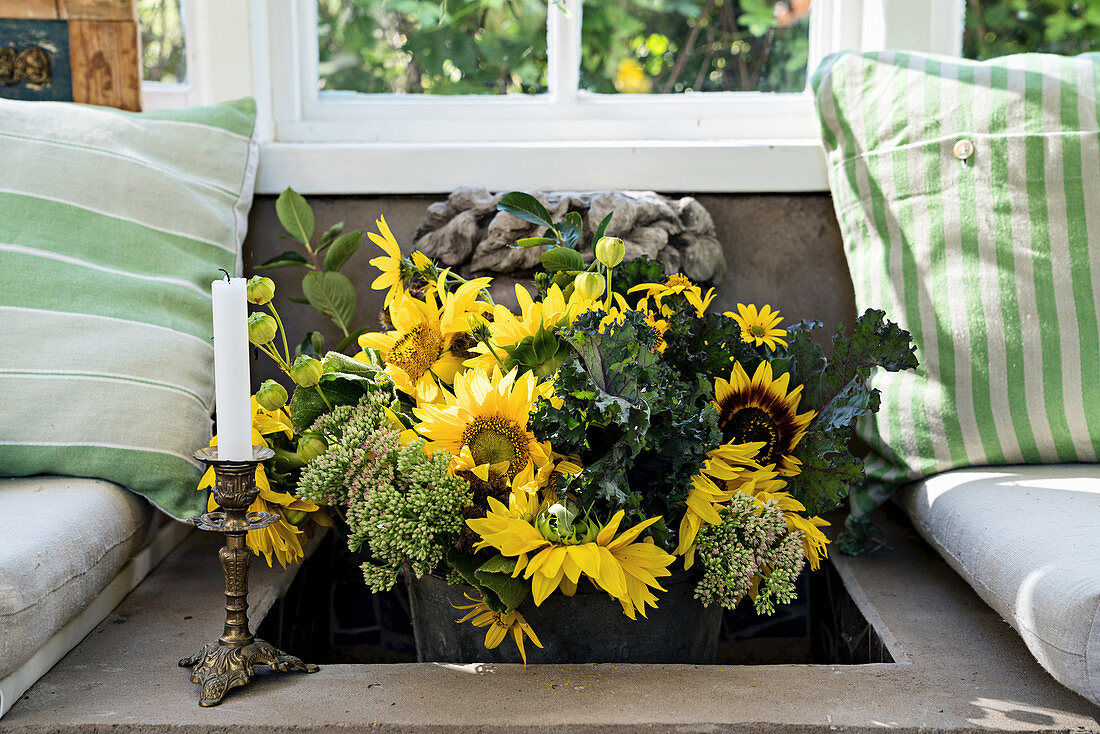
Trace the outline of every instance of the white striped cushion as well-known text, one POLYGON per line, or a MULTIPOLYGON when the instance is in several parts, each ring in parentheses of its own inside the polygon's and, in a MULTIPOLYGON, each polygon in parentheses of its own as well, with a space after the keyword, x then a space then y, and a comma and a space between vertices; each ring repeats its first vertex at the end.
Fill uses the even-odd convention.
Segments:
POLYGON ((867 475, 883 481, 908 480, 960 466, 1096 461, 1100 435, 1100 144, 1097 121, 1100 54, 1079 56, 1019 55, 981 63, 916 54, 879 52, 830 56, 816 74, 814 82, 828 157, 830 181, 859 309, 878 306, 914 336, 921 364, 917 371, 876 374, 873 385, 882 391, 882 410, 860 429, 875 451, 867 475), (958 141, 972 142, 972 156, 956 156, 958 141))
POLYGON ((254 102, 248 99, 204 108, 141 114, 67 104, 0 100, 0 282, 0 332, 5 337, 0 362, 0 475, 62 474, 106 479, 143 494, 168 513, 180 519, 206 510, 203 496, 194 490, 201 472, 191 453, 208 442, 213 395, 210 284, 222 269, 238 271, 255 175, 254 102))

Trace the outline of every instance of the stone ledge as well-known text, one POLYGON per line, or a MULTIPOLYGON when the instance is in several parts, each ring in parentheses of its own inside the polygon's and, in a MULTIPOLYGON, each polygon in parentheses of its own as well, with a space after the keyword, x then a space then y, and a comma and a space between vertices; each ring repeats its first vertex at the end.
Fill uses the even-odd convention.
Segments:
MULTIPOLYGON (((891 547, 869 558, 838 557, 834 561, 857 603, 901 663, 846 666, 783 665, 756 666, 575 665, 571 666, 329 665, 311 676, 262 674, 252 685, 230 692, 222 706, 204 710, 197 705, 198 689, 174 663, 217 635, 220 628, 220 572, 213 557, 218 539, 196 534, 176 550, 115 612, 18 702, 0 725, 0 733, 125 731, 252 732, 381 729, 398 732, 654 731, 811 732, 900 730, 954 732, 1003 731, 1100 732, 1096 707, 1054 682, 1032 658, 1020 639, 923 543, 895 510, 884 524, 891 547)), ((253 567, 253 610, 269 606, 292 576, 260 566, 253 567)))

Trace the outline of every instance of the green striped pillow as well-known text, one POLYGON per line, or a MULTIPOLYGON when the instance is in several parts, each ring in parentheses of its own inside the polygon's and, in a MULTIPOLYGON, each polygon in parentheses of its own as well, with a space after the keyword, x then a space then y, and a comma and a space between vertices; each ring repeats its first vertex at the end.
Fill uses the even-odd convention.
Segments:
POLYGON ((0 475, 60 474, 108 479, 143 494, 170 515, 183 518, 205 511, 204 497, 194 490, 201 472, 190 453, 209 442, 213 394, 210 285, 221 269, 238 270, 255 175, 254 101, 246 99, 203 108, 136 114, 70 104, 0 100, 0 331, 5 336, 0 355, 0 475))
POLYGON ((1099 54, 1072 58, 1030 54, 979 62, 897 52, 834 55, 825 61, 813 80, 827 153, 830 181, 859 309, 879 307, 913 334, 922 366, 914 372, 880 373, 873 380, 882 393, 882 410, 860 430, 874 450, 867 476, 887 483, 908 480, 957 467, 972 465, 1096 461, 1100 437, 1100 219, 1099 54))

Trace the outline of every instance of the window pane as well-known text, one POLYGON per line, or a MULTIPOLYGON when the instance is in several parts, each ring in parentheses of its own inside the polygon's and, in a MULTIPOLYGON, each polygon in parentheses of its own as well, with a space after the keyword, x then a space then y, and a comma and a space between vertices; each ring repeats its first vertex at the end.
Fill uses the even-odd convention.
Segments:
POLYGON ((963 54, 968 58, 985 59, 1017 53, 1034 51, 1068 55, 1100 49, 1100 2, 1094 0, 967 0, 966 24, 964 33, 963 54))
POLYGON ((318 0, 320 67, 321 90, 347 90, 365 93, 487 94, 538 94, 547 90, 546 0, 318 0))
POLYGON ((183 26, 180 8, 180 0, 137 0, 142 44, 143 64, 143 77, 146 81, 167 82, 175 83, 186 81, 186 62, 183 26))
POLYGON ((723 91, 799 92, 806 87, 809 42, 808 31, 809 0, 586 0, 583 12, 581 87, 597 93, 669 93, 723 91))

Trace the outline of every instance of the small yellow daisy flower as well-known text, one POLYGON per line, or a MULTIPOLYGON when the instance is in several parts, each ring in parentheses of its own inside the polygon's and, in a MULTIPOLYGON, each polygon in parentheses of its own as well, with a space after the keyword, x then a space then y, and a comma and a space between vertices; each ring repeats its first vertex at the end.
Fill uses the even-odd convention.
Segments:
POLYGON ((787 343, 782 337, 787 337, 787 330, 778 327, 782 320, 779 312, 771 309, 770 305, 765 305, 758 311, 755 305, 737 304, 738 313, 726 312, 722 314, 733 319, 740 325, 743 341, 759 346, 763 345, 774 351, 779 346, 787 347, 787 343))

